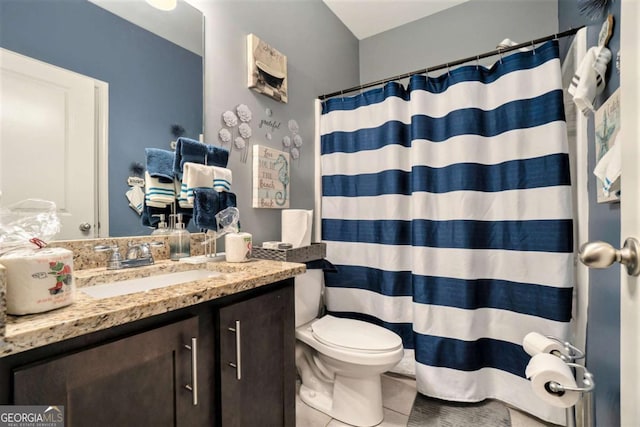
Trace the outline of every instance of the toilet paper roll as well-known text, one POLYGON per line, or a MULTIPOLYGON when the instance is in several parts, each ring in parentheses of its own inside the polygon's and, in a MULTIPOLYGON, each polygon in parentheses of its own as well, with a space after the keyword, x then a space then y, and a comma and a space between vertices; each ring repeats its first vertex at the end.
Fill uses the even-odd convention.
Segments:
POLYGON ((561 393, 555 393, 550 390, 548 384, 554 382, 567 387, 576 387, 576 382, 572 372, 568 365, 556 356, 550 354, 542 353, 532 357, 526 369, 526 375, 531 381, 533 392, 540 398, 547 403, 553 406, 563 408, 567 408, 576 404, 580 397, 580 392, 574 391, 565 391, 561 393))
POLYGON ((310 246, 311 240, 313 210, 291 209, 282 210, 281 221, 281 241, 292 244, 294 248, 305 246, 310 246))
POLYGON ((6 293, 8 314, 17 315, 40 313, 71 304, 75 298, 75 284, 73 276, 73 251, 61 248, 46 248, 36 250, 28 249, 12 251, 0 257, 0 263, 6 267, 7 289, 6 293))
POLYGON ((549 353, 556 351, 563 354, 566 353, 563 345, 556 341, 536 332, 531 332, 525 336, 523 340, 523 348, 531 357, 541 353, 549 353))
POLYGON ((232 233, 225 235, 225 257, 226 261, 235 263, 248 261, 251 257, 252 247, 252 235, 245 232, 241 232, 239 233, 232 233))

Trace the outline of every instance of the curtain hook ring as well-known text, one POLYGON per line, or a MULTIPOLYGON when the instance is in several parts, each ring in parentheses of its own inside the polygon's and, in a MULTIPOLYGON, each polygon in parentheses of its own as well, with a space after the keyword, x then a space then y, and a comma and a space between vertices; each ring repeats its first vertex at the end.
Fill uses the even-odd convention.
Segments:
POLYGON ((450 71, 450 67, 448 62, 446 65, 447 69, 447 73, 449 77, 451 76, 450 71))
POLYGON ((536 53, 536 49, 533 39, 531 42, 532 52, 533 50, 533 55, 537 54, 536 53))
POLYGON ((479 70, 479 55, 477 55, 476 58, 476 70, 479 70))
POLYGON ((500 64, 504 63, 503 62, 502 49, 500 48, 498 48, 498 53, 500 57, 500 64))

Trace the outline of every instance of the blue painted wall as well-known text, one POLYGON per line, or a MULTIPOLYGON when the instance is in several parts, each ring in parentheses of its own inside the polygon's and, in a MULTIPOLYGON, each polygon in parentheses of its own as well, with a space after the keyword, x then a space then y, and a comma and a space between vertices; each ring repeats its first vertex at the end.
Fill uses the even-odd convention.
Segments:
MULTIPOLYGON (((589 274, 590 285, 587 333, 587 366, 595 375, 597 387, 595 391, 596 413, 596 426, 620 426, 620 270, 616 267, 602 270, 590 269, 589 274)), ((597 204, 596 199, 596 177, 590 173, 588 182, 589 194, 589 236, 590 241, 601 240, 617 246, 620 241, 620 204, 597 204)), ((588 25, 587 39, 589 47, 596 45, 602 20, 592 22, 580 14, 575 0, 558 0, 560 30, 581 25, 588 25)), ((620 46, 620 1, 609 1, 608 12, 614 15, 615 25, 613 35, 608 46, 611 50, 614 58, 608 68, 606 90, 596 99, 596 110, 620 85, 620 78, 615 66, 615 58, 620 46)), ((595 143, 593 115, 590 115, 588 126, 588 165, 591 172, 595 166, 595 143)))
POLYGON ((141 225, 140 218, 129 206, 125 195, 130 164, 137 161, 144 164, 144 147, 168 148, 173 137, 170 132, 170 125, 178 123, 186 129, 186 136, 197 139, 202 130, 203 87, 202 82, 202 58, 195 54, 126 21, 84 0, 46 1, 0 0, 0 46, 7 49, 89 76, 109 83, 109 207, 110 235, 117 236, 147 234, 151 231, 141 225))

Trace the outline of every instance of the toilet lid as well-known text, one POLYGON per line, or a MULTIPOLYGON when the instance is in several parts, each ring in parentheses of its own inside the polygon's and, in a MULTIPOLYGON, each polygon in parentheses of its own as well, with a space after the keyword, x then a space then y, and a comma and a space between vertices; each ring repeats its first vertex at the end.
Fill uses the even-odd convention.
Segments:
POLYGON ((339 318, 327 315, 314 322, 311 326, 313 334, 319 341, 325 344, 364 351, 387 351, 395 349, 402 345, 402 340, 398 335, 391 331, 384 328, 367 322, 343 318, 339 318))

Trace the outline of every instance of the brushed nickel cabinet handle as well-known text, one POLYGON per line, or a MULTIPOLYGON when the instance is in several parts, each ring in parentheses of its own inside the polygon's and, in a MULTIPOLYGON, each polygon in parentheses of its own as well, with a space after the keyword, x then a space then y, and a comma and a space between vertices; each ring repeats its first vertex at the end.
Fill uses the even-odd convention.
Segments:
POLYGON ((185 385, 184 387, 192 392, 192 403, 194 407, 198 405, 198 376, 197 349, 197 338, 193 337, 191 339, 191 345, 184 345, 185 348, 191 351, 191 385, 185 385))
POLYGON ((235 333, 236 343, 236 363, 229 362, 230 366, 236 369, 236 376, 237 380, 241 380, 242 375, 241 356, 241 322, 237 320, 235 323, 235 328, 229 326, 228 330, 235 333))

